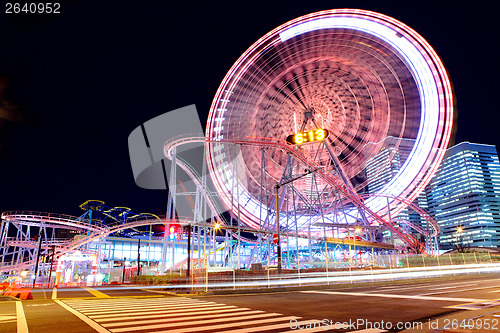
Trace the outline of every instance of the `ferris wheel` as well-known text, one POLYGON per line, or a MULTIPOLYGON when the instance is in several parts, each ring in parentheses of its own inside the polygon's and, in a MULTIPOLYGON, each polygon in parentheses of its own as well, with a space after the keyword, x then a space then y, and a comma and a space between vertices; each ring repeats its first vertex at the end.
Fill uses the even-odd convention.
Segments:
POLYGON ((222 81, 211 106, 206 129, 208 163, 215 186, 222 194, 227 207, 238 207, 241 221, 253 228, 272 228, 272 223, 264 217, 277 208, 272 197, 273 187, 295 177, 292 187, 296 194, 281 200, 279 210, 294 210, 297 229, 315 230, 316 220, 339 221, 341 214, 346 225, 358 223, 361 214, 359 205, 376 215, 396 215, 415 199, 427 184, 441 162, 451 134, 453 114, 453 103, 451 87, 445 68, 434 50, 421 36, 408 26, 386 15, 363 10, 339 9, 312 13, 287 22, 263 36, 241 55, 222 81), (304 213, 304 202, 310 202, 308 210, 304 213), (339 212, 340 205, 349 207, 339 212), (321 174, 313 175, 319 169, 321 174))

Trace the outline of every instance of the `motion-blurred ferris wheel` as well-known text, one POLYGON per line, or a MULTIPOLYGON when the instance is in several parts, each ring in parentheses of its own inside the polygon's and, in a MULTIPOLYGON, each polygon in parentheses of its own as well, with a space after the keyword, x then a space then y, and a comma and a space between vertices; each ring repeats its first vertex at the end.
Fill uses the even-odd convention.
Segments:
POLYGON ((258 40, 239 58, 226 75, 218 90, 211 106, 206 133, 209 166, 214 183, 228 208, 238 207, 241 221, 255 229, 272 229, 274 225, 272 213, 277 210, 284 212, 280 217, 285 228, 321 232, 328 226, 339 231, 340 227, 358 224, 379 225, 391 215, 395 216, 411 203, 428 183, 441 161, 451 133, 453 114, 452 92, 446 71, 432 47, 416 32, 404 24, 388 16, 364 10, 342 9, 322 11, 303 16, 281 25, 258 40), (295 178, 279 193, 280 199, 276 208, 274 186, 295 178))

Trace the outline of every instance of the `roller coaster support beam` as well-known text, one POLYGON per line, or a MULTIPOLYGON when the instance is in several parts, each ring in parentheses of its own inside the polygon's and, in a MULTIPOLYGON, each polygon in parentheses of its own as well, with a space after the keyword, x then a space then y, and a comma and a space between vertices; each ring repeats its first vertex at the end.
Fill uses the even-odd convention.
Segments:
POLYGON ((8 228, 8 224, 6 221, 2 219, 0 233, 0 251, 1 259, 0 266, 4 266, 5 255, 7 251, 8 247, 6 241, 8 228))
POLYGON ((51 245, 51 250, 52 252, 50 266, 48 282, 48 287, 52 286, 51 285, 52 270, 54 261, 55 253, 55 245, 51 245))
MULTIPOLYGON (((172 158, 172 163, 170 173, 170 180, 167 181, 165 172, 164 171, 165 183, 167 184, 171 184, 171 189, 169 193, 167 205, 166 219, 170 219, 171 220, 175 219, 176 213, 176 163, 176 147, 173 147, 172 158)), ((165 229, 163 241, 163 245, 161 267, 161 271, 163 275, 166 270, 167 255, 169 243, 169 236, 166 231, 169 230, 169 225, 165 223, 165 229)), ((174 253, 174 245, 172 245, 172 253, 174 253)))
POLYGON ((189 223, 187 227, 188 228, 188 232, 187 249, 187 263, 186 278, 186 282, 188 285, 188 293, 190 293, 190 289, 191 289, 190 285, 191 267, 191 226, 189 223))
POLYGON ((141 243, 141 239, 138 239, 138 243, 137 256, 137 275, 138 277, 141 273, 140 258, 140 251, 141 243))
MULTIPOLYGON (((338 173, 341 177, 345 184, 352 192, 356 193, 352 184, 348 177, 346 175, 345 171, 342 166, 337 156, 333 152, 331 147, 334 142, 328 136, 326 142, 324 145, 338 173)), ((362 207, 356 205, 358 211, 365 225, 369 226, 370 224, 362 207)), ((313 116, 311 119, 316 128, 320 128, 315 121, 313 116)), ((370 231, 370 238, 373 242, 374 238, 373 235, 370 231)))
MULTIPOLYGON (((42 228, 41 226, 38 235, 38 241, 37 254, 35 267, 34 271, 33 288, 35 288, 35 285, 38 274, 38 269, 40 256, 41 246, 42 240, 41 242, 42 234, 42 228)), ((42 223, 43 225, 43 222, 42 223)))
POLYGON ((282 260, 281 245, 280 232, 279 213, 280 209, 279 204, 279 189, 283 186, 287 184, 297 180, 318 170, 320 168, 317 168, 313 170, 307 170, 307 172, 303 174, 286 181, 282 183, 276 183, 275 188, 275 199, 276 219, 276 223, 277 245, 277 265, 278 275, 280 275, 282 271, 282 260))

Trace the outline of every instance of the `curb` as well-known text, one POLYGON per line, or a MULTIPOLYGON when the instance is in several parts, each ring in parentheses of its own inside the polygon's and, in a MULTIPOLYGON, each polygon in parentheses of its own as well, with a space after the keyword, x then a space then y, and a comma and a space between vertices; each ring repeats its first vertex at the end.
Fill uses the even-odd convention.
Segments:
POLYGON ((19 301, 19 299, 15 297, 11 296, 0 296, 0 301, 19 301))

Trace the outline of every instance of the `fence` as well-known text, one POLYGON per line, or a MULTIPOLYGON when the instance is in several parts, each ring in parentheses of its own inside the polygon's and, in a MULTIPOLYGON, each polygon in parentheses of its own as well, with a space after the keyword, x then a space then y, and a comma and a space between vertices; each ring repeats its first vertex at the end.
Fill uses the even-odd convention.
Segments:
MULTIPOLYGON (((250 270, 239 270, 228 267, 215 267, 191 269, 189 282, 186 276, 185 267, 173 274, 161 274, 159 266, 141 266, 140 277, 137 278, 137 266, 125 267, 101 268, 100 273, 104 275, 102 282, 111 284, 133 282, 144 284, 161 284, 170 285, 171 290, 184 289, 189 285, 191 289, 202 291, 215 288, 221 289, 258 288, 267 288, 284 285, 297 285, 324 284, 360 281, 374 281, 378 279, 394 279, 396 273, 407 272, 424 272, 423 275, 441 274, 458 274, 455 270, 464 267, 473 271, 473 267, 480 267, 500 261, 500 257, 492 256, 486 252, 473 252, 469 253, 450 253, 437 256, 406 254, 381 254, 367 257, 351 258, 339 261, 319 261, 299 263, 298 267, 283 268, 281 276, 277 274, 276 264, 268 267, 260 264, 254 264, 250 270)), ((406 278, 413 276, 409 274, 406 278)))
POLYGON ((188 278, 184 272, 177 272, 177 275, 154 275, 155 268, 150 268, 151 272, 149 276, 143 276, 133 280, 138 283, 164 285, 165 289, 171 291, 186 290, 203 292, 204 291, 219 289, 227 289, 232 290, 253 288, 269 288, 286 286, 324 285, 341 283, 370 282, 378 280, 389 280, 432 277, 448 275, 479 273, 487 273, 493 271, 500 271, 500 260, 487 253, 457 253, 435 256, 404 254, 386 254, 363 260, 347 262, 314 262, 316 267, 306 268, 284 269, 279 276, 275 266, 268 267, 256 265, 258 269, 242 270, 237 270, 226 267, 215 267, 192 269, 188 278))

